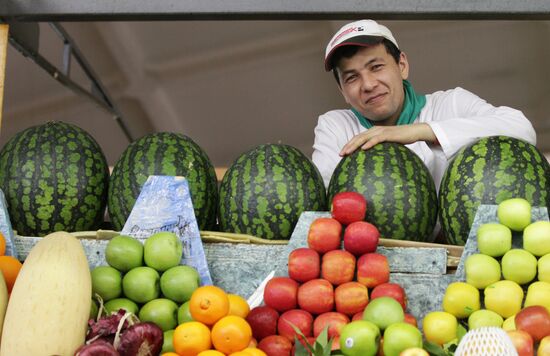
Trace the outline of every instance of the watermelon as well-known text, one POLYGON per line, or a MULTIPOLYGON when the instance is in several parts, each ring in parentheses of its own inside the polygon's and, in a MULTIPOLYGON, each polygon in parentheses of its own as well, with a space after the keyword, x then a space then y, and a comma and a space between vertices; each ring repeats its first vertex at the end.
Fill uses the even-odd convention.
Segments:
POLYGON ((190 138, 182 134, 163 132, 147 135, 130 144, 122 154, 113 169, 110 180, 108 196, 108 205, 109 215, 114 228, 118 231, 122 229, 144 184, 150 175, 185 176, 188 182, 195 215, 200 230, 212 229, 215 225, 218 196, 216 174, 213 166, 205 151, 190 138))
POLYGON ((103 221, 107 197, 109 173, 107 161, 97 142, 86 132, 80 128, 70 124, 61 122, 49 122, 45 124, 32 127, 18 133, 7 142, 0 152, 0 186, 5 194, 8 205, 8 210, 13 227, 20 235, 35 236, 43 236, 52 232, 61 230, 69 232, 98 229, 103 221))
POLYGON ((442 179, 439 192, 440 220, 444 236, 449 244, 461 245, 465 244, 479 204, 498 204, 504 200, 511 198, 523 198, 529 201, 532 206, 543 206, 550 207, 550 166, 544 156, 532 145, 518 139, 502 136, 494 136, 481 139, 475 143, 460 150, 449 164, 442 179))
POLYGON ((378 229, 382 237, 402 240, 433 241, 433 232, 437 219, 437 194, 433 179, 429 171, 420 158, 413 152, 403 145, 395 143, 380 143, 366 151, 358 150, 342 159, 336 167, 329 184, 328 191, 329 210, 334 196, 337 192, 354 191, 363 194, 367 202, 367 211, 365 220, 375 225, 378 229))
POLYGON ((280 144, 263 144, 239 156, 224 175, 220 187, 219 218, 220 229, 225 232, 242 233, 268 239, 289 239, 302 212, 323 210, 326 203, 326 194, 322 178, 318 170, 304 154, 292 146, 280 144))

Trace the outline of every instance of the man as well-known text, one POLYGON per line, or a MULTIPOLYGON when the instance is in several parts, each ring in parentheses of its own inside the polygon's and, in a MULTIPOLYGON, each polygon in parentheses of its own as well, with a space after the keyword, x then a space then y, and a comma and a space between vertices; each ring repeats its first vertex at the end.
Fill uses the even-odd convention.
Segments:
POLYGON ((431 173, 438 188, 449 161, 461 148, 487 136, 503 135, 517 138, 536 145, 536 135, 532 125, 520 111, 507 107, 495 107, 472 93, 459 87, 426 95, 417 94, 408 80, 409 68, 407 57, 399 48, 397 42, 388 28, 371 20, 361 20, 344 25, 327 44, 325 55, 325 69, 333 72, 340 91, 351 109, 330 111, 320 116, 315 131, 313 161, 320 171, 327 187, 334 170, 341 158, 359 149, 367 150, 379 142, 394 142, 404 144, 421 158, 431 173))

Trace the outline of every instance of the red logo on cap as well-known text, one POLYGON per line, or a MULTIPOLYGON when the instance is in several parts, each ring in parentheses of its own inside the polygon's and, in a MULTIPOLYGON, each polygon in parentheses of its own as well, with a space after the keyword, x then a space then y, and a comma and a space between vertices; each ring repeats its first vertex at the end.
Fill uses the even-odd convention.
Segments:
POLYGON ((364 29, 361 25, 360 27, 352 27, 347 29, 341 33, 331 42, 331 46, 332 46, 342 37, 348 34, 353 32, 357 32, 364 31, 364 29))

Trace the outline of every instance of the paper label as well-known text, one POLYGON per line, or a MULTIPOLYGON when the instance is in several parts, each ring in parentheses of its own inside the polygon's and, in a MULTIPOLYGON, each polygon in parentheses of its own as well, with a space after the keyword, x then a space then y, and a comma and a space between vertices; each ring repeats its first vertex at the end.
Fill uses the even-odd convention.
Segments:
POLYGON ((183 252, 181 264, 192 266, 197 270, 201 278, 201 285, 212 285, 212 280, 208 267, 192 202, 187 181, 184 177, 164 176, 149 176, 143 187, 129 216, 120 234, 144 239, 155 233, 164 231, 176 233, 183 245, 183 252))

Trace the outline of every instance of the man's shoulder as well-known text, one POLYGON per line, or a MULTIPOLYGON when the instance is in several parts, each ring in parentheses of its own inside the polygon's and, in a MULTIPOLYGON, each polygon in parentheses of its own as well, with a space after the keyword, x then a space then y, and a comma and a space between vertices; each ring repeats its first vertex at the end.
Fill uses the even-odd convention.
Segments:
POLYGON ((339 122, 346 121, 353 121, 357 120, 353 112, 349 109, 334 109, 336 110, 331 110, 319 116, 319 122, 331 122, 335 121, 339 122))
POLYGON ((477 100, 480 98, 473 93, 461 87, 455 87, 454 89, 442 90, 431 93, 426 95, 426 98, 428 106, 436 106, 455 104, 458 102, 477 100))

